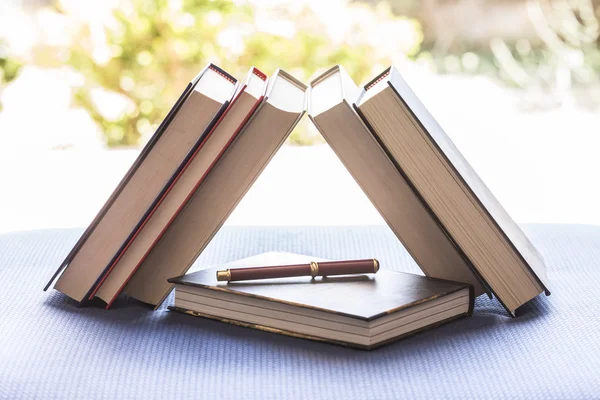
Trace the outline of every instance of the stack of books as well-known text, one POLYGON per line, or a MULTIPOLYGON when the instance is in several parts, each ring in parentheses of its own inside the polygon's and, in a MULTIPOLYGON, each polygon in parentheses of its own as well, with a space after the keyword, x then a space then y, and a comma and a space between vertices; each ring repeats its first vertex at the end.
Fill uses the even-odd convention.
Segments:
MULTIPOLYGON (((369 348, 471 313, 474 297, 483 294, 496 297, 512 317, 517 308, 543 292, 549 294, 544 260, 516 223, 512 220, 395 69, 389 68, 360 89, 339 65, 314 78, 309 87, 280 69, 270 78, 253 66, 243 84, 212 63, 190 82, 147 145, 46 286, 53 287, 81 304, 98 297, 109 309, 121 292, 157 308, 177 286, 174 310, 281 333, 361 347, 369 348), (213 269, 185 275, 307 110, 311 120, 427 277, 381 271, 378 276, 312 279, 304 278, 271 280, 239 284, 216 282, 213 269)), ((303 257, 271 253, 234 264, 245 266, 292 264, 303 257)))

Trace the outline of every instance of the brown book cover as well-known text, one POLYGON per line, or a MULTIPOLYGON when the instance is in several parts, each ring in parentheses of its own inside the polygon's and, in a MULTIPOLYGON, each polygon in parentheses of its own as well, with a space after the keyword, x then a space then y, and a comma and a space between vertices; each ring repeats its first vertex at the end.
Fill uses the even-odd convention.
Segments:
POLYGON ((251 257, 228 264, 213 267, 168 280, 176 285, 174 310, 238 325, 293 336, 366 349, 371 349, 472 313, 473 305, 473 290, 471 285, 382 269, 375 274, 350 275, 312 279, 310 276, 241 282, 217 282, 215 271, 228 268, 292 264, 324 260, 288 253, 270 252, 251 257))

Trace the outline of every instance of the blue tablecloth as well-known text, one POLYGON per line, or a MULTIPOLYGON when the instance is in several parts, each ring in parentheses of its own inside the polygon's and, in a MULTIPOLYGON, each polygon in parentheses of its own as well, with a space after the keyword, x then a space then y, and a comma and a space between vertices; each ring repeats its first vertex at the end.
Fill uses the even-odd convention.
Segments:
MULTIPOLYGON (((78 237, 81 229, 8 233, 0 236, 0 398, 212 398, 277 399, 484 398, 562 399, 573 398, 600 398, 600 227, 557 225, 529 225, 524 227, 548 262, 551 297, 540 296, 521 308, 518 319, 509 318, 497 301, 478 297, 473 316, 369 352, 344 348, 237 327, 167 311, 171 296, 157 312, 127 298, 120 298, 110 312, 98 307, 80 308, 57 291, 43 292, 42 287, 78 237)), ((268 251, 287 251, 328 258, 378 257, 387 268, 415 272, 419 270, 387 227, 224 227, 195 264, 195 270, 207 264, 226 262, 268 251)))

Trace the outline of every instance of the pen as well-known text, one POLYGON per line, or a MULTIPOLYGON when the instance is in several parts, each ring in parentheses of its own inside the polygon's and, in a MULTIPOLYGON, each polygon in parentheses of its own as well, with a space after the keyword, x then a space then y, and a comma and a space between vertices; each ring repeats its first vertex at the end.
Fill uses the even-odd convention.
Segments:
POLYGON ((360 260, 351 260, 320 262, 312 262, 305 264, 240 268, 221 270, 216 272, 217 281, 242 281, 264 279, 306 276, 311 276, 314 278, 318 276, 325 276, 355 274, 376 273, 379 269, 379 262, 375 259, 362 259, 360 260))

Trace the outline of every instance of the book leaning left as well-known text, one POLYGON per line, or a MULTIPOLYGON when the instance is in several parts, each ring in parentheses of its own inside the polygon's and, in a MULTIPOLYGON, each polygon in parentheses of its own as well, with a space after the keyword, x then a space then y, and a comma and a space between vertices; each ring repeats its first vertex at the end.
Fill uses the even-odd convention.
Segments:
POLYGON ((54 288, 76 301, 85 302, 99 288, 120 256, 147 221, 186 165, 202 145, 227 109, 238 89, 238 83, 235 78, 215 65, 210 64, 201 71, 188 85, 116 188, 47 284, 44 290, 48 289, 57 278, 54 288))

